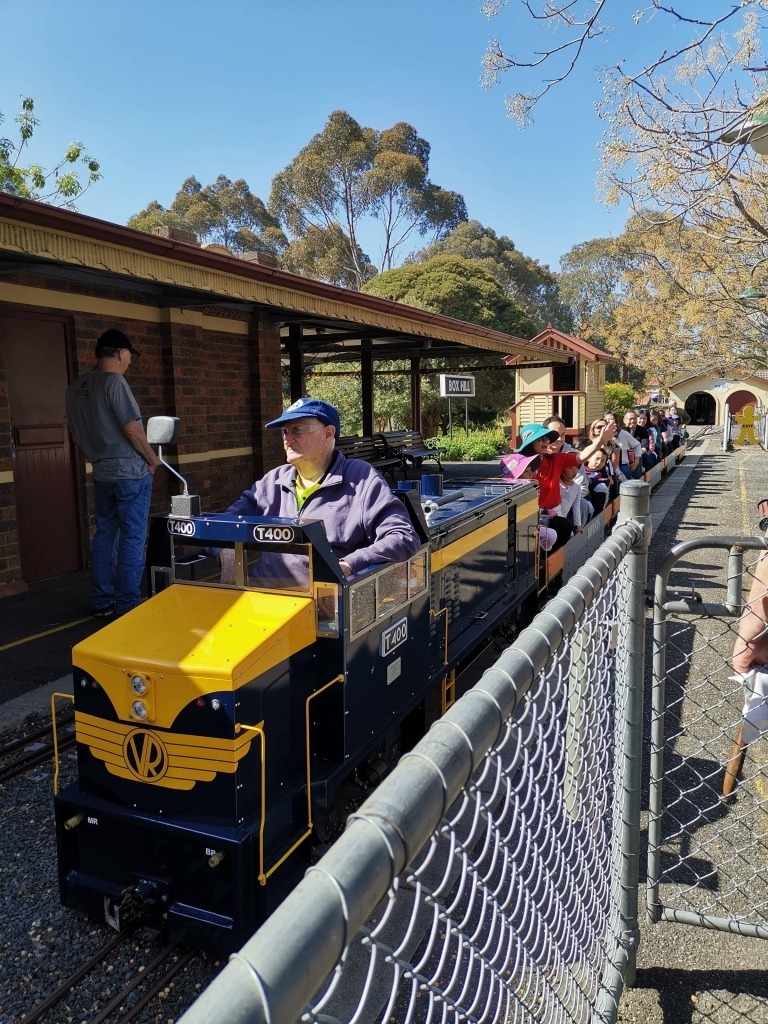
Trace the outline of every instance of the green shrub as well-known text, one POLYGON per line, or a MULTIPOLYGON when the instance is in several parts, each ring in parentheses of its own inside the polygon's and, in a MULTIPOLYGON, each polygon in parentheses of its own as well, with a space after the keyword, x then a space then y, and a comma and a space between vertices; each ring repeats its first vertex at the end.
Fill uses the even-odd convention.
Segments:
POLYGON ((502 427, 489 429, 470 431, 468 435, 463 429, 454 429, 452 438, 446 434, 425 440, 428 446, 446 448, 446 454, 442 457, 448 461, 490 461, 509 450, 509 444, 502 427))
POLYGON ((445 453, 442 458, 449 461, 459 461, 463 460, 463 437, 460 439, 456 430, 452 439, 447 435, 439 435, 436 437, 425 439, 425 444, 429 447, 441 447, 445 449, 445 453))
POLYGON ((624 413, 635 406, 635 392, 631 385, 619 383, 609 383, 605 385, 604 396, 605 410, 614 412, 621 424, 624 413))

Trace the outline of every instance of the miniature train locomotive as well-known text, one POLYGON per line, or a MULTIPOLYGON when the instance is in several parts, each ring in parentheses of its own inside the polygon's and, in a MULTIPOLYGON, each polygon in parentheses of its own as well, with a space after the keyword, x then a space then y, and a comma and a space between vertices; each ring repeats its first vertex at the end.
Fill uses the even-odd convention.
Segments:
POLYGON ((536 593, 538 576, 537 491, 531 482, 465 481, 423 503, 415 490, 399 492, 424 543, 405 563, 386 564, 345 579, 319 522, 212 514, 154 517, 148 553, 152 597, 73 648, 73 669, 78 779, 55 798, 61 900, 66 905, 123 930, 137 922, 163 931, 170 939, 221 952, 239 948, 303 874, 317 845, 332 841, 353 809, 477 675, 482 655, 509 638, 509 626, 536 593), (292 590, 270 588, 254 574, 265 553, 305 556, 307 583, 292 590), (222 584, 216 548, 234 551, 235 583, 222 584))

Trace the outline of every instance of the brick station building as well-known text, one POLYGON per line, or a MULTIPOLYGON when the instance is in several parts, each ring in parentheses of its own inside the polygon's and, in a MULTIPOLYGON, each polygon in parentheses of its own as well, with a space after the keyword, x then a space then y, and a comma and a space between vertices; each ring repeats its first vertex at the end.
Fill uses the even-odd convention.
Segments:
MULTIPOLYGON (((282 380, 287 374, 292 398, 302 395, 304 359, 353 360, 350 372, 360 373, 364 434, 373 433, 373 376, 375 359, 410 359, 413 428, 419 428, 419 385, 422 360, 473 348, 540 362, 553 356, 538 344, 386 300, 282 272, 259 257, 239 258, 218 247, 199 247, 186 237, 160 237, 0 193, 0 596, 19 591, 38 580, 87 568, 90 524, 90 469, 72 441, 65 420, 64 393, 68 383, 94 364, 95 339, 110 326, 123 330, 142 351, 126 377, 145 417, 163 413, 181 417, 181 440, 175 453, 165 452, 209 510, 226 507, 246 485, 284 458, 279 434, 262 427, 282 410, 282 380)), ((164 512, 179 483, 167 473, 157 473, 152 510, 164 512)))

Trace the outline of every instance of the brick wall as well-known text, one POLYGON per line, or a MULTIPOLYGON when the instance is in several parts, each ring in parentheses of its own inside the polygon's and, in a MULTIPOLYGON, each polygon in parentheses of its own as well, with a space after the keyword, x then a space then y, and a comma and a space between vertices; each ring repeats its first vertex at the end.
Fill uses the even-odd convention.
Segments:
POLYGON ((0 544, 0 597, 4 592, 12 593, 21 578, 20 557, 16 519, 14 487, 12 482, 3 482, 5 474, 11 474, 13 467, 11 427, 5 371, 5 363, 2 350, 2 334, 0 329, 0 475, 0 544))
MULTIPOLYGON (((145 419, 158 413, 181 417, 180 445, 163 453, 187 479, 191 493, 200 493, 204 509, 223 509, 267 469, 284 460, 279 432, 270 431, 262 446, 263 423, 279 415, 282 406, 279 329, 261 316, 255 317, 244 334, 166 322, 156 323, 96 314, 17 304, 3 308, 59 315, 67 319, 74 341, 70 359, 71 379, 93 367, 95 339, 105 330, 114 326, 125 332, 141 352, 125 375, 145 419), (175 465, 175 457, 253 448, 253 454, 240 454, 175 465)), ((21 581, 20 556, 15 525, 14 487, 0 478, 0 594, 21 581)), ((51 279, 51 289, 83 295, 83 306, 87 309, 89 297, 152 305, 152 296, 51 279)), ((13 470, 8 406, 0 338, 0 473, 13 470)), ((160 471, 153 492, 152 512, 167 512, 171 494, 178 493, 182 484, 170 473, 160 471)), ((80 489, 85 498, 82 519, 83 532, 89 536, 93 531, 91 478, 80 459, 80 489)), ((18 283, 41 287, 41 277, 17 274, 18 283)))

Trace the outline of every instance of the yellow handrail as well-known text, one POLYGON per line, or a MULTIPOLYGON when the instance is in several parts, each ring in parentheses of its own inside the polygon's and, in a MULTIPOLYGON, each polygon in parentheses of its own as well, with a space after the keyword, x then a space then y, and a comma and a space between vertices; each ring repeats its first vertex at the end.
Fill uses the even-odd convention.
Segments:
POLYGON ((343 682, 345 678, 344 674, 340 674, 317 690, 310 694, 306 701, 305 708, 305 730, 306 752, 307 796, 307 807, 308 829, 311 833, 313 827, 311 803, 311 760, 310 737, 309 706, 311 701, 333 685, 339 682, 343 682))
POLYGON ((53 792, 55 796, 58 792, 59 767, 58 742, 56 726, 56 711, 55 702, 56 698, 67 699, 74 704, 74 694, 55 692, 51 696, 51 709, 53 741, 54 763, 53 792))
POLYGON ((311 794, 311 754, 309 736, 309 702, 332 685, 345 679, 344 675, 339 675, 307 698, 305 712, 306 738, 307 802, 308 823, 306 830, 282 855, 267 871, 264 866, 264 836, 266 817, 266 738, 264 730, 264 721, 254 726, 236 723, 235 732, 247 731, 259 734, 261 753, 261 815, 259 827, 259 868, 258 881, 262 886, 266 885, 267 880, 312 833, 311 794))
POLYGON ((235 723, 235 733, 239 734, 242 730, 255 733, 260 736, 261 762, 261 817, 259 829, 259 871, 258 880, 261 885, 266 885, 266 876, 264 872, 264 851, 263 846, 266 815, 265 782, 266 742, 265 734, 263 729, 264 721, 254 726, 235 723))

